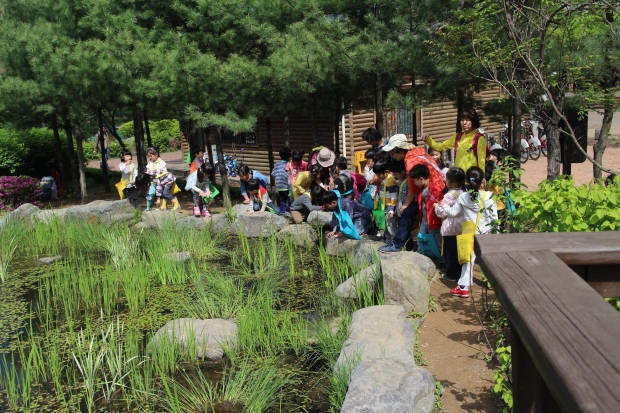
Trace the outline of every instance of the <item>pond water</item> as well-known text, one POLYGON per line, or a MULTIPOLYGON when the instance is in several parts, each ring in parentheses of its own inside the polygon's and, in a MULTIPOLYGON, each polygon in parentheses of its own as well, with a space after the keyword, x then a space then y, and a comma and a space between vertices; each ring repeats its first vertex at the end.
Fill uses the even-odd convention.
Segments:
POLYGON ((225 238, 206 232, 179 232, 170 227, 160 231, 132 231, 127 228, 72 223, 63 231, 40 224, 24 231, 17 252, 10 263, 8 276, 0 287, 0 411, 75 412, 173 411, 246 412, 338 412, 344 396, 341 384, 333 382, 332 370, 346 336, 350 314, 360 307, 380 303, 380 293, 344 302, 333 295, 333 288, 353 273, 346 258, 328 257, 322 247, 298 248, 289 241, 270 237, 261 239, 225 238), (233 318, 239 328, 238 348, 226 350, 221 362, 205 362, 171 342, 150 352, 147 345, 156 331, 168 321, 180 318, 233 318), (190 261, 178 264, 165 257, 168 252, 191 252, 190 261), (46 266, 37 263, 38 257, 62 255, 63 261, 46 266))

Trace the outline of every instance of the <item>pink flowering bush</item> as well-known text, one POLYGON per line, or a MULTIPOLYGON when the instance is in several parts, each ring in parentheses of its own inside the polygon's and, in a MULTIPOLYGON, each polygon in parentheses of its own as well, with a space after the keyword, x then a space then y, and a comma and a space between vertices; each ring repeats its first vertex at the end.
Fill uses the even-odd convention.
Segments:
POLYGON ((23 204, 27 203, 31 203, 37 206, 41 206, 37 201, 40 195, 39 182, 37 179, 26 176, 2 176, 0 179, 0 211, 11 211, 23 204))

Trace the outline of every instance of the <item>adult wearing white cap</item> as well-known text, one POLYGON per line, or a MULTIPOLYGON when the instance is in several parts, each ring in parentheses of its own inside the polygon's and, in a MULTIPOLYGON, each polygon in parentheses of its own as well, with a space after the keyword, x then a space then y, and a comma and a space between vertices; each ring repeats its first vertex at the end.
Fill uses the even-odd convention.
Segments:
POLYGON ((388 253, 401 251, 408 238, 416 216, 419 212, 419 206, 417 200, 418 195, 421 191, 409 176, 410 171, 415 165, 422 164, 429 168, 431 182, 440 187, 444 185, 443 177, 440 169, 423 148, 417 147, 407 141, 407 137, 403 134, 398 134, 391 137, 388 143, 381 149, 391 154, 396 161, 404 160, 408 178, 408 193, 406 202, 401 207, 401 215, 396 233, 393 238, 392 243, 380 248, 379 251, 383 253, 388 253))

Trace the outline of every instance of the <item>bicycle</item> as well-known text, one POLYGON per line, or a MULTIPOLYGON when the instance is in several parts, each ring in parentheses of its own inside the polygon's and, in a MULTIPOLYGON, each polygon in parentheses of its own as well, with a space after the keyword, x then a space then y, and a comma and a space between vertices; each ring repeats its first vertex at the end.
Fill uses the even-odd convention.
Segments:
POLYGON ((521 135, 521 144, 520 163, 522 164, 526 163, 530 155, 529 149, 530 147, 529 143, 523 138, 523 135, 521 135))

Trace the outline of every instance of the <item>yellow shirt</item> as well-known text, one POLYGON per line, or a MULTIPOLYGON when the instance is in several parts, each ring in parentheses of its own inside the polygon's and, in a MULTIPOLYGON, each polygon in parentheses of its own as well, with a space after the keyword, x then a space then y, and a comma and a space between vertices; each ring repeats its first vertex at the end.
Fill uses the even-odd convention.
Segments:
POLYGON ((310 189, 310 187, 314 179, 309 171, 299 172, 292 184, 293 188, 293 198, 296 199, 310 189))
MULTIPOLYGON (((461 168, 466 172, 471 166, 478 166, 484 170, 486 155, 487 142, 484 136, 480 136, 477 145, 477 154, 473 154, 472 147, 474 138, 477 131, 474 129, 468 133, 464 133, 461 137, 457 150, 453 166, 461 168)), ((436 143, 430 136, 427 141, 427 145, 434 150, 441 152, 454 148, 457 134, 454 134, 451 138, 441 143, 436 143)))

